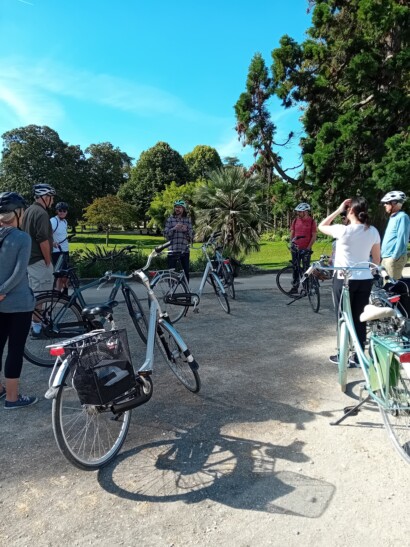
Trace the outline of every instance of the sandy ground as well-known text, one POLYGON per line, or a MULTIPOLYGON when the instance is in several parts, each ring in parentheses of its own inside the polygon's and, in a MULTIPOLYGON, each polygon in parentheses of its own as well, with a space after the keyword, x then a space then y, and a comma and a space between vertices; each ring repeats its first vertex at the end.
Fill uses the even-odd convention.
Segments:
MULTIPOLYGON (((409 466, 398 457, 386 435, 378 410, 372 404, 336 428, 329 424, 359 393, 360 370, 349 371, 349 395, 342 394, 337 386, 336 367, 326 360, 335 348, 335 326, 329 291, 324 291, 320 314, 314 314, 305 299, 290 306, 277 289, 257 288, 245 278, 239 278, 240 288, 230 316, 225 314, 211 295, 203 297, 200 314, 191 314, 177 325, 200 364, 202 390, 196 395, 189 393, 170 372, 159 355, 155 364, 153 397, 149 403, 134 410, 129 434, 121 453, 111 465, 97 472, 82 472, 70 465, 57 449, 51 426, 51 402, 43 398, 33 407, 9 413, 0 406, 0 544, 17 546, 92 545, 192 546, 196 545, 273 546, 385 546, 408 545, 410 527, 408 515, 409 466)), ((50 371, 26 364, 23 371, 22 391, 44 395, 50 371)), ((135 365, 143 361, 143 347, 134 333, 131 337, 135 365)), ((274 277, 266 277, 267 285, 274 285, 274 277)))

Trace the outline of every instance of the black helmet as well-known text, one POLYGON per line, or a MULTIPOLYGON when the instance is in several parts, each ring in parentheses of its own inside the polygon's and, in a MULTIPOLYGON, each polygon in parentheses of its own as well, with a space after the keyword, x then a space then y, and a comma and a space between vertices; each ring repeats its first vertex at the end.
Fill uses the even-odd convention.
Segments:
POLYGON ((0 195, 0 213, 4 213, 11 212, 21 208, 25 209, 27 206, 25 201, 21 195, 15 192, 2 192, 0 195))
POLYGON ((35 197, 52 196, 56 195, 56 192, 54 188, 50 185, 46 183, 41 183, 43 184, 36 184, 33 186, 33 190, 35 197))
POLYGON ((58 202, 55 207, 55 208, 57 211, 61 209, 64 210, 68 210, 69 207, 67 203, 65 202, 58 202))

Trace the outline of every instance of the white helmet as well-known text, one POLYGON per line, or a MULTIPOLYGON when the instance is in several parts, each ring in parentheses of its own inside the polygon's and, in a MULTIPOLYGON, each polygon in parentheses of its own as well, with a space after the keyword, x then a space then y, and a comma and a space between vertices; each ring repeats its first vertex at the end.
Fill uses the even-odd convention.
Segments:
POLYGON ((388 203, 394 201, 400 202, 402 203, 407 199, 405 193, 401 191, 390 191, 392 192, 388 192, 381 200, 381 203, 388 203))
POLYGON ((53 196, 57 194, 54 188, 50 185, 46 183, 42 183, 44 184, 34 184, 33 189, 35 197, 49 196, 53 196))
POLYGON ((297 212, 311 211, 309 210, 311 209, 309 204, 302 202, 301 204, 300 202, 294 210, 297 212))

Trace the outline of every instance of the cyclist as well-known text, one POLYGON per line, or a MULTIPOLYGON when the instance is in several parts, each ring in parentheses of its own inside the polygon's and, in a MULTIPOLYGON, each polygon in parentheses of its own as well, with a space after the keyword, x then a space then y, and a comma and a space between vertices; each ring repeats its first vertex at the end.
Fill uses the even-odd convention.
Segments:
MULTIPOLYGON (((32 243, 31 253, 28 268, 29 283, 33 291, 40 291, 51 290, 53 286, 53 268, 51 260, 51 255, 53 247, 53 236, 49 216, 47 211, 52 205, 56 193, 53 187, 48 184, 45 183, 41 184, 34 184, 33 189, 35 199, 34 203, 26 210, 22 224, 22 229, 30 235, 32 243)), ((33 317, 32 328, 32 336, 37 337, 41 337, 41 323, 36 322, 33 317)))
POLYGON ((164 232, 165 238, 172 243, 168 257, 168 268, 175 268, 179 258, 188 282, 189 280, 189 245, 193 240, 194 233, 191 220, 187 215, 187 206, 185 200, 178 200, 174 202, 174 212, 166 221, 164 232))
MULTIPOLYGON (((332 213, 319 224, 319 230, 323 233, 337 239, 334 267, 353 267, 362 262, 368 262, 370 254, 375 265, 380 263, 380 236, 376 228, 370 225, 367 202, 362 196, 351 199, 347 199, 332 213), (348 225, 332 224, 336 217, 347 210, 348 225)), ((363 349, 366 341, 366 323, 360 321, 360 315, 369 300, 373 279, 370 268, 353 271, 349 283, 349 290, 353 321, 358 339, 363 349)), ((338 271, 333 278, 333 292, 337 323, 339 318, 339 304, 343 287, 343 281, 342 272, 338 271)), ((357 358, 354 354, 350 360, 350 366, 354 367, 357 362, 357 358)), ((338 363, 338 355, 334 355, 328 359, 333 363, 338 363)))
POLYGON ((317 228, 316 223, 309 213, 311 209, 309 204, 303 202, 298 204, 294 210, 295 210, 297 216, 293 221, 291 225, 291 241, 295 238, 301 238, 296 241, 299 251, 292 251, 292 259, 293 271, 292 288, 290 293, 297 293, 299 284, 299 271, 298 266, 301 262, 302 269, 305 270, 309 267, 312 251, 311 249, 316 239, 317 233, 317 228))
MULTIPOLYGON (((57 214, 49 220, 50 221, 53 233, 53 241, 52 260, 54 267, 55 267, 58 260, 62 255, 63 259, 61 266, 62 270, 68 267, 69 251, 69 245, 67 229, 68 227, 67 220, 68 204, 65 202, 58 202, 55 208, 57 214)), ((57 289, 62 290, 64 294, 68 294, 68 278, 59 278, 57 281, 57 289)))
POLYGON ((387 193, 380 202, 384 205, 386 213, 390 216, 383 239, 381 249, 382 265, 387 271, 390 277, 397 279, 401 278, 403 270, 407 262, 407 247, 409 242, 410 230, 410 221, 409 217, 405 212, 401 210, 403 204, 406 199, 406 195, 400 191, 394 191, 387 193))
POLYGON ((0 399, 6 396, 4 408, 8 410, 29 406, 37 402, 37 398, 32 396, 24 396, 19 394, 19 383, 23 362, 23 351, 30 328, 32 314, 34 307, 34 295, 29 286, 27 274, 27 268, 30 256, 31 242, 29 235, 19 229, 26 206, 24 199, 18 194, 14 192, 2 192, 0 196, 0 371, 3 352, 7 343, 8 349, 4 372, 5 380, 5 388, 0 381, 0 399))

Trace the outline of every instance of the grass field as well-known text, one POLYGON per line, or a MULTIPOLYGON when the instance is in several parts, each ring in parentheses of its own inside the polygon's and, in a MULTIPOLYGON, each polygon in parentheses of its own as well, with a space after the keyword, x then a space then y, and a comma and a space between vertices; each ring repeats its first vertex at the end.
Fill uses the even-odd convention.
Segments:
MULTIPOLYGON (((262 241, 260 251, 252 253, 245 258, 244 264, 254 265, 262 269, 278 269, 287 265, 289 261, 289 251, 286 242, 280 241, 276 242, 266 241, 262 241)), ((137 245, 147 250, 147 254, 154 247, 164 242, 163 236, 151 236, 123 233, 119 232, 112 235, 109 240, 110 244, 108 248, 112 250, 116 245, 117 249, 127 245, 137 245)), ((70 243, 70 251, 87 248, 92 249, 97 245, 105 248, 105 234, 99 233, 79 233, 70 243)), ((322 254, 331 254, 331 242, 323 239, 315 243, 313 259, 317 258, 322 254)), ((191 254, 192 261, 202 254, 200 249, 192 249, 191 254)), ((195 247, 201 246, 196 242, 195 247)))

